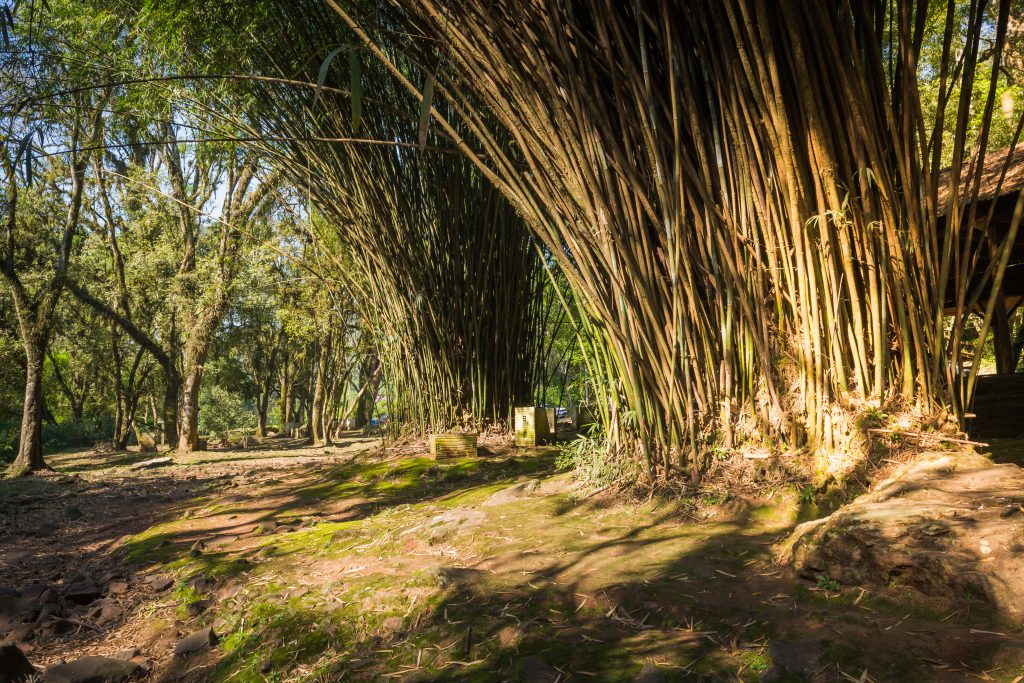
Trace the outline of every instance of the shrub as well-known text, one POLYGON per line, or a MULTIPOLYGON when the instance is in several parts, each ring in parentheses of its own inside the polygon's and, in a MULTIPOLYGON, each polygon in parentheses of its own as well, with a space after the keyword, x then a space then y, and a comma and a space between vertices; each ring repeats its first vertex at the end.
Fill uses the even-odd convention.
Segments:
POLYGON ((83 448, 93 446, 97 441, 112 438, 113 426, 109 419, 92 418, 88 417, 79 422, 68 420, 55 424, 43 423, 43 446, 44 452, 51 452, 75 448, 83 448))
POLYGON ((19 443, 19 425, 16 423, 0 423, 0 466, 5 466, 13 461, 16 456, 19 443))
POLYGON ((593 433, 588 435, 581 435, 563 448, 556 460, 556 465, 561 469, 572 469, 580 480, 590 485, 599 487, 613 484, 627 486, 636 482, 639 474, 635 460, 612 448, 602 433, 593 433))
POLYGON ((254 409, 246 403, 242 397, 219 386, 202 387, 200 394, 199 429, 202 434, 211 434, 222 439, 226 438, 227 432, 234 429, 251 429, 256 427, 256 418, 254 409))
MULTIPOLYGON (((90 447, 100 440, 111 438, 113 430, 111 422, 107 419, 92 418, 88 417, 79 422, 69 420, 54 424, 43 422, 43 448, 45 454, 69 449, 90 447)), ((16 458, 20 437, 20 423, 12 422, 0 423, 0 465, 10 464, 16 458)))

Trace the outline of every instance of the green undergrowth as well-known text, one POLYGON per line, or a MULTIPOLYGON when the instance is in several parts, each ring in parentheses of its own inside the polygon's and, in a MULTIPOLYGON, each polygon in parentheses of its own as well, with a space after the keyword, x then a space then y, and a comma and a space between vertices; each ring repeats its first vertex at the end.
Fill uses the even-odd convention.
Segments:
POLYGON ((328 498, 369 498, 381 504, 392 505, 431 498, 438 498, 457 489, 461 490, 550 471, 554 455, 543 454, 523 457, 454 459, 440 462, 424 457, 372 463, 359 462, 332 468, 319 480, 297 489, 296 493, 302 500, 318 500, 328 498))

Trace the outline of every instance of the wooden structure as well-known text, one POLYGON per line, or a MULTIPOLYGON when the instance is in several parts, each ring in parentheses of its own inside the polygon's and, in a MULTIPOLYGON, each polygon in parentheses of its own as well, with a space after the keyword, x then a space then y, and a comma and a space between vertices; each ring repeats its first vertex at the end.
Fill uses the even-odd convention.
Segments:
MULTIPOLYGON (((529 407, 516 407, 515 412, 514 433, 516 446, 532 447, 545 444, 552 440, 552 430, 548 422, 548 413, 546 409, 539 407, 531 406, 529 407)), ((555 409, 551 409, 552 414, 555 409)))
POLYGON ((430 436, 430 454, 435 459, 475 457, 477 453, 477 433, 446 433, 444 434, 434 434, 430 436))
MULTIPOLYGON (((1009 236, 1016 204, 1024 185, 1024 143, 1014 147, 987 154, 983 169, 978 180, 971 160, 965 162, 957 195, 962 207, 976 196, 977 202, 973 224, 968 226, 971 216, 969 210, 961 210, 960 250, 968 239, 975 247, 977 255, 973 276, 967 286, 968 300, 972 294, 978 294, 978 305, 965 313, 982 315, 991 290, 991 284, 983 279, 993 255, 1009 236)), ((996 295, 1003 305, 997 307, 991 325, 998 374, 1012 374, 1019 359, 1019 348, 1024 339, 1013 339, 1011 317, 1024 301, 1024 226, 1020 226, 1011 247, 1005 276, 996 295)), ((937 227, 937 243, 941 245, 946 230, 949 195, 950 169, 945 169, 938 178, 937 205, 939 220, 937 227)), ((943 307, 946 315, 955 315, 955 274, 951 274, 943 307)))
POLYGON ((157 452, 161 435, 156 432, 141 430, 136 427, 136 439, 142 453, 157 452))

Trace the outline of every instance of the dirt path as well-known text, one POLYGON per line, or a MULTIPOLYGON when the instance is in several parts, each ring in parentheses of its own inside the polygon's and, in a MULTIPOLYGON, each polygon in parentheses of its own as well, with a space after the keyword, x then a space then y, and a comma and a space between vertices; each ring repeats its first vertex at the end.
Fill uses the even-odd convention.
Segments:
POLYGON ((128 468, 142 458, 66 454, 52 459, 58 474, 0 484, 0 626, 40 668, 89 655, 133 657, 152 681, 520 680, 537 681, 634 680, 859 680, 894 681, 1021 680, 1024 642, 969 600, 928 601, 901 585, 872 590, 837 584, 828 576, 809 582, 772 563, 774 545, 797 524, 796 495, 782 490, 764 501, 720 500, 622 503, 577 491, 567 475, 555 474, 552 454, 542 452, 436 463, 416 453, 368 452, 373 442, 354 439, 326 451, 283 444, 281 449, 199 453, 165 468, 135 471, 128 468), (211 626, 219 641, 176 656, 183 638, 211 626))

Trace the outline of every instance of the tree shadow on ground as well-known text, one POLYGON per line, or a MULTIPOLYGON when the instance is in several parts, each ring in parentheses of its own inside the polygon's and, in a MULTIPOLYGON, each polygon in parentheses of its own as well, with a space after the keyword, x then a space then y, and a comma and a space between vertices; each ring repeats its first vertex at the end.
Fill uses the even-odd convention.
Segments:
MULTIPOLYGON (((678 547, 671 537, 650 537, 650 533, 677 517, 672 510, 626 532, 594 542, 563 559, 557 547, 536 558, 535 566, 524 571, 521 554, 501 557, 477 566, 442 566, 437 573, 443 597, 427 612, 405 615, 390 630, 332 633, 319 651, 345 652, 326 672, 338 680, 376 680, 378 676, 405 674, 404 680, 441 681, 540 680, 526 677, 525 668, 546 667, 562 680, 631 680, 648 661, 660 665, 668 680, 754 680, 771 663, 766 647, 769 640, 816 642, 819 653, 814 672, 791 680, 837 680, 866 671, 875 681, 958 680, 992 669, 1000 646, 1024 647, 1024 643, 965 628, 965 622, 944 625, 937 614, 880 599, 865 598, 854 589, 825 590, 771 564, 770 547, 792 527, 759 532, 746 515, 729 523, 712 525, 700 541, 662 557, 658 546, 678 547), (599 565, 611 562, 638 570, 614 573, 627 578, 601 581, 599 565), (495 577, 522 577, 507 584, 495 577)), ((331 623, 331 610, 320 610, 314 602, 283 613, 262 633, 254 634, 222 664, 225 674, 250 657, 252 666, 289 669, 277 656, 261 657, 268 643, 277 643, 281 632, 314 632, 314 623, 331 623)), ((952 612, 962 619, 969 600, 952 612)), ((555 505, 545 513, 553 517, 560 513, 555 505)))
MULTIPOLYGON (((827 592, 771 564, 771 547, 792 524, 766 529, 746 512, 732 521, 682 526, 676 508, 667 503, 649 519, 628 527, 607 523, 572 548, 539 546, 539 550, 510 550, 470 562, 443 561, 429 571, 364 581, 365 593, 345 594, 357 581, 344 577, 308 595, 264 585, 258 603, 232 607, 244 614, 243 626, 227 631, 222 658, 202 667, 183 659, 154 678, 168 680, 192 669, 194 680, 254 680, 287 675, 300 665, 321 672, 325 680, 370 680, 399 672, 409 680, 522 680, 525 667, 549 667, 564 680, 630 680, 647 661, 660 665, 670 680, 754 680, 767 663, 767 640, 822 640, 819 681, 867 670, 875 680, 960 680, 997 662, 996 646, 1006 640, 967 630, 971 620, 939 621, 943 615, 905 612, 908 606, 862 596, 855 589, 827 592), (393 593, 402 604, 374 607, 375 594, 393 593), (680 544, 680 533, 693 538, 680 544)), ((238 533, 239 525, 227 517, 282 520, 338 502, 342 506, 298 530, 251 537, 261 547, 281 545, 280 557, 306 563, 334 544, 333 533, 340 526, 362 535, 386 528, 394 514, 425 502, 425 509, 475 507, 493 492, 521 479, 547 476, 553 469, 553 456, 547 455, 435 463, 427 458, 333 462, 261 468, 250 482, 244 470, 225 475, 220 469, 183 477, 170 472, 95 481, 60 476, 0 481, 0 502, 12 513, 33 513, 76 506, 103 510, 103 514, 68 521, 45 549, 35 536, 1 530, 0 561, 14 586, 36 574, 44 581, 66 581, 74 575, 154 563, 182 569, 180 587, 205 576, 221 587, 251 584, 269 557, 212 549, 190 558, 194 540, 238 533), (125 537, 189 515, 214 519, 199 529, 172 526, 124 543, 125 537), (241 481, 258 491, 237 496, 227 484, 241 481), (53 565, 38 563, 47 552, 59 558, 53 565), (375 527, 344 526, 378 520, 375 527), (325 543, 323 547, 302 545, 307 540, 325 543)), ((560 494, 515 504, 506 511, 529 515, 537 529, 559 524, 570 512, 593 518, 622 503, 560 494)), ((103 636, 88 630, 64 637, 49 650, 102 641, 103 636)), ((405 542, 381 551, 393 554, 418 547, 405 542)), ((466 540, 458 531, 449 541, 456 545, 466 540)))

